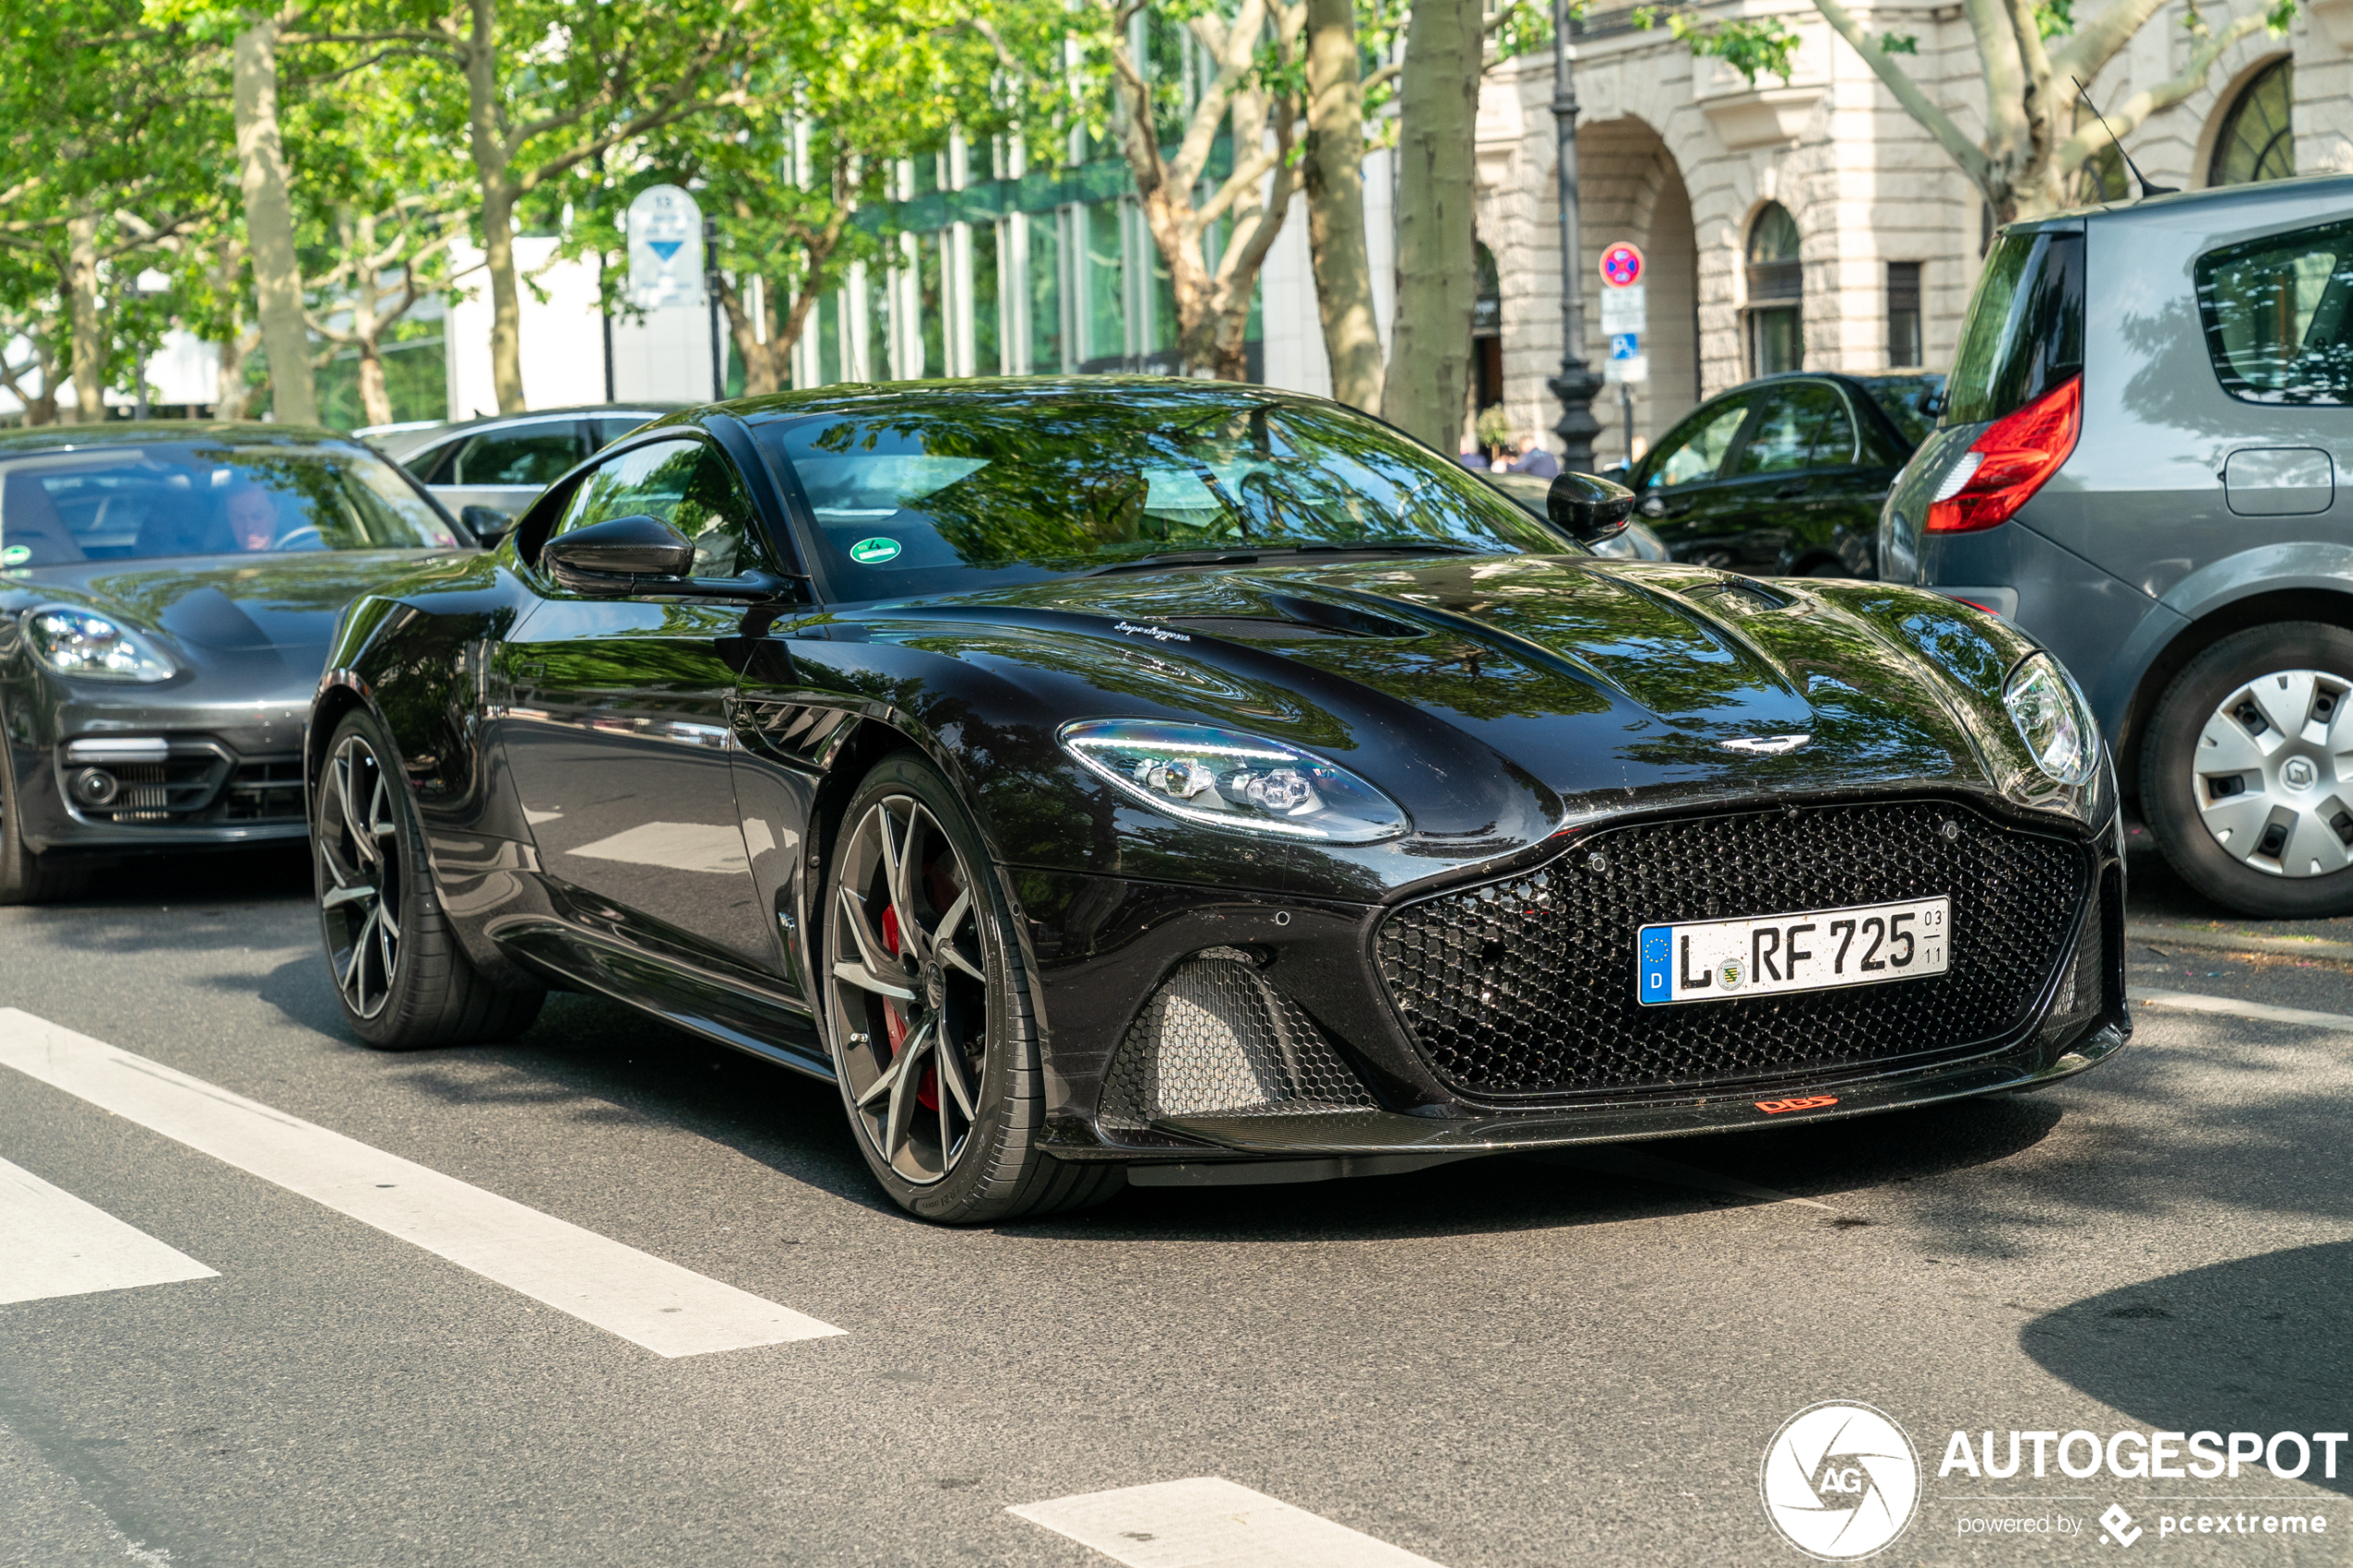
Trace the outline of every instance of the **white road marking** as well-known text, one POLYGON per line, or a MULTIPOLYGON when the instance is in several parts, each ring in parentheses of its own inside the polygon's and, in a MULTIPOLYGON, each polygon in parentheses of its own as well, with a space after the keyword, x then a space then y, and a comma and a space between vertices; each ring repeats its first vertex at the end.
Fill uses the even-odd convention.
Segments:
POLYGON ((1010 1508, 1008 1512, 1081 1543, 1134 1568, 1440 1568, 1429 1560, 1220 1477, 1202 1477, 1082 1495, 1010 1508))
POLYGON ((842 1330, 451 1177, 14 1009, 0 1009, 0 1063, 365 1223, 667 1358, 839 1335, 842 1330))
POLYGON ((218 1272, 11 1162, 0 1159, 0 1304, 122 1289, 219 1276, 218 1272))
POLYGON ((2294 1009, 2233 998, 2134 987, 2130 994, 2131 1000, 2148 1005, 2262 1021, 2297 1024, 2353 1033, 2353 1016, 2294 1009))

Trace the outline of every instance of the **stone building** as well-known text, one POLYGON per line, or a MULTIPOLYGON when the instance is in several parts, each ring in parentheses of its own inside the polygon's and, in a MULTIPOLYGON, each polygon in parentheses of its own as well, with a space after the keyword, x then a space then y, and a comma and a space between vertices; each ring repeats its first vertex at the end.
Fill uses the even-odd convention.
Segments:
MULTIPOLYGON (((1637 29, 1630 8, 1592 13, 1576 45, 1583 280, 1594 289, 1603 247, 1626 240, 1645 252, 1649 379, 1631 399, 1634 441, 1653 440, 1696 401, 1759 373, 1799 367, 1866 373, 1948 366, 1991 222, 1976 189, 1812 6, 1744 0, 1710 14, 1780 17, 1801 39, 1791 79, 1750 82, 1658 31, 1637 29)), ((2202 89, 2125 136, 2126 148, 2152 182, 2187 189, 2353 166, 2353 0, 2324 0, 2299 12, 2284 38, 2259 31, 2224 55, 2202 89)), ((1478 230, 1500 285, 1500 396, 1516 424, 1549 428, 1559 408, 1544 384, 1562 357, 1552 60, 1539 55, 1491 67, 1481 95, 1478 126, 1478 230)), ((1936 102, 1974 135, 1982 123, 1982 68, 1959 5, 1856 6, 1865 31, 1915 35, 1919 52, 1902 62, 1936 102)), ((2193 44, 2178 2, 2151 19, 2089 88, 2105 107, 2179 74, 2193 44)), ((1622 455, 1628 437, 1616 387, 1596 403, 1604 457, 1622 455)), ((1609 347, 1589 309, 1586 358, 1598 367, 1609 347)), ((2122 194, 2120 168, 2086 172, 2122 194)))

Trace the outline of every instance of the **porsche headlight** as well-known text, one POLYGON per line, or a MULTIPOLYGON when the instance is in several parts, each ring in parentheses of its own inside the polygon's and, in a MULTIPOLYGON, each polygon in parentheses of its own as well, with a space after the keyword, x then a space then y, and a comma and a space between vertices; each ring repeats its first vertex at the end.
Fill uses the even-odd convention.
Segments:
POLYGON ((176 668, 160 653, 108 618, 89 611, 65 608, 38 609, 26 619, 24 630, 30 646, 42 662, 59 674, 71 677, 153 684, 174 675, 176 668))
POLYGON ((1406 813, 1381 792, 1346 770, 1279 742, 1212 725, 1102 719, 1068 723, 1060 732, 1061 744, 1080 762, 1123 793, 1168 815, 1208 825, 1328 843, 1353 844, 1381 841, 1407 831, 1406 813))
POLYGON ((2018 732, 2043 774, 2062 784, 2079 788, 2094 780, 2100 763, 2101 746, 2098 729, 2086 702, 2070 676, 2047 654, 2035 653, 2020 664, 2005 685, 2003 701, 2018 732))

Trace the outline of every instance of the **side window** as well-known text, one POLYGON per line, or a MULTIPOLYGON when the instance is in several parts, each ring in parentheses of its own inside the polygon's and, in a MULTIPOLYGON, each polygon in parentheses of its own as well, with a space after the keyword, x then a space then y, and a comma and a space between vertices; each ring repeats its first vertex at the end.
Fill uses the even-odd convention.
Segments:
POLYGON ((1687 423, 1663 442, 1664 456, 1654 466, 1647 488, 1667 487, 1713 480, 1718 476, 1725 458, 1750 406, 1744 397, 1687 423))
POLYGON ((478 435, 466 442, 457 455, 454 478, 437 482, 468 485, 546 486, 567 471, 587 455, 577 423, 568 422, 478 435))
POLYGON ((2196 290, 2214 369, 2225 391, 2243 401, 2335 405, 2353 402, 2353 223, 2340 222, 2271 237, 2210 253, 2196 262, 2196 290))
POLYGON ((591 420, 595 441, 599 448, 614 442, 649 421, 652 417, 623 416, 620 417, 598 417, 591 420))
POLYGON ((463 439, 446 443, 404 461, 402 465, 419 477, 420 481, 429 485, 454 484, 458 455, 467 444, 463 439))
POLYGON ((1855 461, 1856 436, 1852 420, 1837 390, 1820 383, 1800 383, 1773 389, 1766 395, 1757 421, 1744 445, 1736 470, 1742 474, 1772 473, 1850 465, 1855 461))
POLYGON ((726 458, 716 449, 692 439, 651 443, 624 451, 590 472, 577 486, 552 533, 558 536, 589 524, 629 515, 650 515, 671 525, 696 545, 695 577, 725 578, 756 569, 763 563, 754 539, 753 509, 726 458))

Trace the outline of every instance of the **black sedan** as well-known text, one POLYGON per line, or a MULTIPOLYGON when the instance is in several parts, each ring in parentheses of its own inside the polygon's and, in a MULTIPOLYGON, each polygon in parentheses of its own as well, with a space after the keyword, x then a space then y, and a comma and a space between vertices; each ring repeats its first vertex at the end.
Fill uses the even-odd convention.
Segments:
POLYGON ((305 834, 299 748, 308 710, 337 614, 359 591, 460 547, 453 522, 400 471, 363 445, 321 431, 267 425, 170 422, 38 428, 0 436, 0 905, 66 896, 106 859, 157 850, 230 847, 305 834))
POLYGON ((1922 375, 1857 377, 1820 372, 1761 378, 1710 399, 1683 418, 1638 461, 1627 481, 1639 495, 1639 510, 1676 559, 1763 574, 1874 577, 1879 514, 1894 476, 1927 433, 1941 378, 1922 375))
POLYGON ((1692 565, 1601 560, 1567 535, 1606 536, 1631 498, 1583 475, 1556 482, 1553 530, 1438 454, 1335 405, 1223 383, 962 382, 783 395, 670 416, 553 484, 492 556, 450 558, 352 606, 312 711, 306 757, 327 956, 352 1029, 388 1048, 454 1044, 522 1027, 549 985, 606 993, 692 1032, 835 1083, 875 1178, 912 1212, 963 1223, 1075 1207, 1135 1183, 1302 1180, 1415 1166, 1508 1148, 1815 1120, 2037 1085, 2085 1069, 2125 1039, 2116 793, 2099 739, 2067 676, 2005 623, 1930 594, 1868 584, 1773 584, 1692 565))

